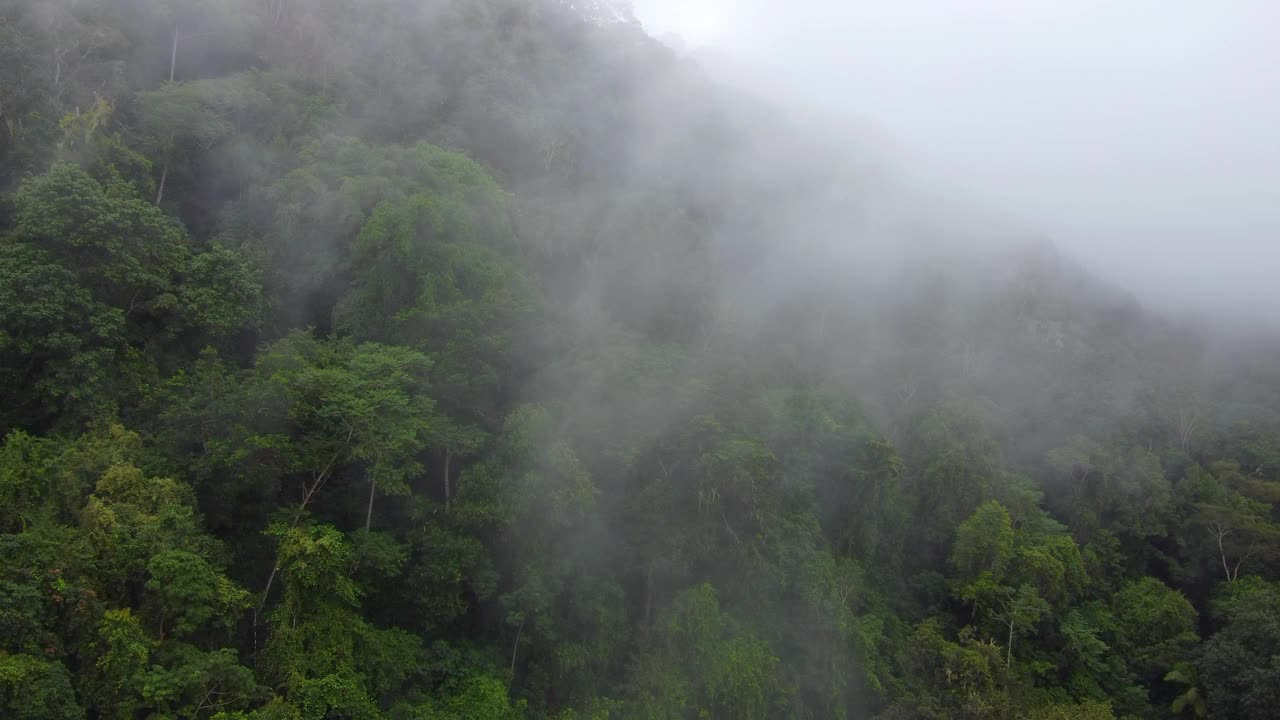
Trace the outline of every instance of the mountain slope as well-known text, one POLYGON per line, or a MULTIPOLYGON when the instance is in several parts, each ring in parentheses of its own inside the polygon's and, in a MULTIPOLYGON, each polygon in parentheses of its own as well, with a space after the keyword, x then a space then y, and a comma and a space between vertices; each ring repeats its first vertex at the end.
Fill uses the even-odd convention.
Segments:
POLYGON ((1274 341, 1247 342, 1165 320, 1043 243, 910 191, 859 148, 835 147, 778 108, 717 84, 637 28, 618 4, 523 0, 319 2, 0 1, 0 51, 15 71, 1 80, 0 379, 0 715, 8 717, 354 718, 950 718, 1167 717, 1175 703, 1226 718, 1262 718, 1273 704, 1280 533, 1280 378, 1274 341))

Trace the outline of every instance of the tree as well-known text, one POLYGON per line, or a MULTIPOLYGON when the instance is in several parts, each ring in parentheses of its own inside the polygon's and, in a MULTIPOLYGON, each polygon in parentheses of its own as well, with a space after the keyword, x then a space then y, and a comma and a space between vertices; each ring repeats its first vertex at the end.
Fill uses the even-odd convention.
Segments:
POLYGON ((714 717, 771 718, 775 705, 783 700, 785 691, 778 682, 775 670, 778 660, 768 646, 750 633, 737 630, 732 618, 721 609, 714 588, 705 584, 681 592, 660 620, 650 645, 634 666, 629 681, 637 702, 623 712, 623 717, 682 718, 691 713, 714 717))
POLYGON ((257 376, 278 394, 281 409, 292 426, 285 437, 266 437, 261 440, 278 450, 285 474, 303 477, 301 495, 293 521, 294 525, 327 482, 347 463, 363 463, 369 486, 365 528, 371 524, 374 499, 380 484, 385 494, 402 495, 408 493, 408 482, 422 470, 416 455, 431 444, 435 420, 433 400, 426 394, 429 358, 406 348, 367 343, 359 345, 345 340, 320 341, 298 331, 268 347, 257 361, 257 376))
POLYGON ((522 712, 524 702, 512 703, 507 687, 501 680, 482 675, 472 675, 466 679, 456 693, 424 706, 415 707, 411 717, 415 720, 517 720, 525 716, 522 712))
MULTIPOLYGON (((510 246, 513 231, 504 193, 489 173, 471 159, 424 142, 408 146, 374 144, 352 137, 322 133, 308 142, 305 152, 278 174, 266 174, 261 185, 248 188, 228 209, 228 244, 253 248, 266 257, 267 285, 275 302, 274 320, 282 332, 300 326, 337 327, 361 340, 412 343, 420 338, 410 334, 394 334, 403 319, 396 315, 416 304, 420 290, 427 300, 460 310, 485 310, 486 293, 502 290, 485 285, 450 288, 449 279, 431 266, 433 260, 445 261, 463 245, 475 244, 491 250, 510 246), (418 275, 430 276, 442 289, 438 298, 432 285, 420 284, 418 275), (377 222, 371 216, 381 207, 377 222)), ((476 259, 461 257, 454 262, 467 274, 511 271, 482 252, 476 259)), ((318 111, 303 98, 296 98, 301 125, 318 111)), ((269 123, 260 142, 269 143, 275 131, 269 123)), ((487 336, 448 338, 444 340, 487 341, 487 336)))
POLYGON ((0 64, 11 69, 0 81, 0 188, 8 189, 23 172, 36 170, 43 162, 57 138, 57 98, 48 92, 51 82, 50 70, 44 62, 47 52, 40 34, 22 26, 6 15, 7 22, 0 27, 0 64))
POLYGON ((1115 620, 1115 637, 1111 646, 1138 677, 1148 684, 1160 679, 1173 667, 1189 658, 1200 641, 1196 631, 1198 619, 1196 610, 1181 593, 1166 586, 1155 578, 1147 577, 1127 583, 1112 597, 1112 610, 1115 620))
POLYGON ((1069 606, 1087 587, 1087 579, 1084 561, 1079 549, 1072 537, 1063 531, 1040 536, 1026 532, 1020 540, 1010 574, 1015 582, 1027 582, 1034 586, 1042 597, 1058 606, 1069 606))
POLYGON ((51 522, 68 517, 70 508, 80 502, 80 497, 66 498, 64 489, 56 482, 51 482, 52 466, 56 452, 53 442, 29 435, 21 431, 14 431, 5 437, 0 449, 0 532, 18 532, 42 521, 51 522))
POLYGON ((191 39, 241 34, 248 23, 256 14, 257 6, 235 0, 214 0, 210 2, 200 2, 193 0, 149 0, 132 9, 137 11, 131 18, 146 24, 141 30, 153 33, 146 38, 168 51, 163 53, 164 66, 148 68, 150 75, 166 79, 171 84, 175 82, 181 52, 191 39))
POLYGON ((375 629, 359 616, 361 590, 349 576, 353 556, 351 544, 331 526, 276 526, 272 532, 281 537, 279 560, 284 587, 282 602, 273 613, 264 664, 271 677, 284 688, 288 702, 296 707, 304 720, 316 720, 336 716, 371 720, 381 717, 377 699, 403 680, 418 651, 418 639, 403 632, 375 629))
POLYGON ((76 720, 85 716, 84 711, 77 700, 71 681, 71 675, 62 663, 28 655, 13 655, 0 651, 0 708, 6 717, 15 720, 76 720))
POLYGON ((520 325, 530 319, 532 300, 528 281, 518 267, 502 254, 510 239, 499 218, 506 214, 505 199, 490 176, 469 160, 424 144, 408 150, 423 167, 421 182, 428 191, 379 203, 360 232, 352 249, 353 284, 336 309, 338 327, 361 339, 402 343, 419 349, 433 357, 432 386, 442 405, 456 422, 454 452, 476 445, 475 426, 496 410, 497 402, 484 400, 500 390, 514 371, 511 342, 520 325))
POLYGON ((214 550, 212 540, 201 533, 190 488, 172 479, 149 477, 136 467, 122 464, 111 467, 100 479, 81 514, 83 531, 96 553, 95 571, 100 576, 104 597, 121 603, 136 595, 145 586, 148 567, 154 557, 167 551, 186 549, 204 555, 214 550))
POLYGON ((1009 513, 999 502, 989 501, 978 508, 973 515, 958 527, 950 564, 958 572, 957 587, 959 596, 973 604, 975 616, 980 608, 989 608, 1003 594, 1010 594, 1013 589, 1026 584, 1047 602, 1066 605, 1085 589, 1086 581, 1085 568, 1078 547, 1070 536, 1060 530, 1046 534, 1029 522, 1015 532, 1009 513))
POLYGON ((924 535, 936 546, 952 536, 955 528, 983 502, 991 497, 993 488, 1002 475, 996 450, 984 427, 971 412, 948 409, 933 410, 918 421, 911 431, 904 459, 911 469, 908 485, 918 513, 933 518, 924 535))
POLYGON ((257 682, 252 670, 241 664, 237 652, 229 647, 207 652, 185 642, 164 642, 152 654, 151 665, 144 677, 142 695, 148 706, 155 709, 156 714, 180 717, 198 717, 225 712, 233 712, 258 705, 269 694, 257 682))
POLYGON ((588 21, 600 25, 625 24, 637 24, 631 0, 556 0, 563 6, 579 14, 588 21))
POLYGON ((573 572, 574 531, 579 528, 596 502, 597 489, 575 451, 557 430, 554 419, 545 408, 528 404, 512 410, 487 460, 474 466, 462 476, 455 512, 460 523, 496 530, 504 562, 498 568, 504 579, 499 600, 507 627, 515 632, 511 644, 509 674, 514 677, 522 644, 529 642, 530 636, 547 638, 555 636, 555 612, 573 572))
POLYGON ((257 317, 260 291, 247 262, 229 251, 214 248, 211 255, 194 253, 180 225, 138 197, 130 186, 117 180, 103 185, 78 168, 63 164, 23 184, 15 196, 15 228, 0 247, 0 369, 10 381, 29 389, 14 409, 36 419, 59 413, 84 417, 103 411, 128 396, 161 358, 165 346, 192 329, 221 337, 243 329, 257 317))
POLYGON ((13 397, 14 406, 5 414, 4 427, 14 427, 22 417, 27 420, 51 417, 84 403, 91 406, 109 402, 111 375, 122 370, 115 362, 123 354, 125 315, 117 309, 95 301, 91 293, 80 285, 74 272, 55 263, 49 254, 33 247, 17 244, 0 245, 0 342, 0 369, 7 387, 25 389, 13 397))
MULTIPOLYGON (((206 104, 200 93, 200 85, 170 85, 141 95, 139 112, 140 124, 139 130, 145 152, 160 164, 162 168, 154 204, 159 205, 163 199, 171 165, 184 157, 198 157, 220 140, 232 132, 232 125, 206 104)), ((175 28, 174 42, 176 51, 177 32, 175 28)))
POLYGON ((1280 700, 1280 589, 1275 585, 1250 576, 1222 586, 1213 604, 1213 615, 1222 628, 1205 642, 1195 662, 1208 707, 1210 717, 1227 717, 1258 720, 1272 716, 1280 700))
POLYGON ((1170 708, 1175 715, 1190 715, 1197 718, 1204 718, 1208 716, 1208 707, 1201 689, 1197 671, 1191 663, 1184 662, 1177 665, 1164 676, 1164 681, 1185 686, 1185 689, 1173 701, 1170 708))
POLYGON ((1015 556, 1015 535, 1008 512, 998 502, 990 501, 981 506, 957 528, 950 560, 952 567, 960 573, 961 578, 971 580, 985 573, 998 583, 1003 578, 1015 556))
POLYGON ((1002 649, 997 642, 976 639, 972 628, 963 628, 953 642, 944 636, 939 618, 930 618, 918 624, 903 641, 897 657, 898 665, 906 671, 905 680, 909 688, 883 716, 890 718, 939 718, 962 717, 966 718, 999 717, 1011 711, 1011 702, 1006 689, 1009 671, 1007 664, 1001 662, 1002 649))
MULTIPOLYGON (((417 455, 432 443, 432 430, 436 426, 433 402, 426 394, 427 357, 408 349, 367 343, 358 345, 347 340, 320 341, 303 332, 295 332, 266 348, 258 360, 256 376, 274 396, 274 408, 286 430, 258 436, 251 442, 269 451, 286 480, 299 482, 300 491, 287 524, 295 529, 327 483, 351 463, 360 464, 370 489, 365 511, 365 528, 371 528, 374 502, 379 486, 385 494, 402 495, 409 493, 408 482, 422 470, 417 455)), ((280 565, 277 561, 268 578, 258 607, 265 606, 280 565)))
POLYGON ((1118 658, 1104 639, 1107 630, 1114 626, 1114 621, 1108 609, 1099 602, 1092 601, 1079 608, 1072 609, 1059 617, 1057 630, 1062 639, 1062 653, 1061 664, 1070 674, 1066 686, 1075 697, 1100 697, 1113 693, 1117 687, 1129 683, 1129 674, 1122 660, 1118 658))
POLYGON ((190 636, 204 629, 211 623, 226 628, 234 628, 242 612, 251 606, 248 593, 225 577, 203 557, 187 550, 171 550, 156 554, 149 561, 147 567, 148 572, 146 606, 155 619, 159 638, 163 641, 167 635, 181 638, 190 636))
POLYGON ((112 22, 108 9, 99 5, 78 3, 70 0, 44 0, 20 8, 19 13, 6 12, 6 18, 27 35, 40 65, 27 79, 41 79, 41 90, 53 103, 54 107, 73 107, 78 103, 86 106, 94 89, 99 93, 110 88, 110 81, 103 82, 102 75, 111 76, 110 70, 118 68, 120 52, 128 45, 125 36, 112 22))
POLYGON ((1035 626, 1044 615, 1050 612, 1050 607, 1036 592, 1032 586, 1023 584, 1016 589, 1002 589, 995 602, 996 606, 990 612, 991 618, 1007 629, 1006 642, 1006 667, 1011 666, 1013 641, 1018 635, 1035 632, 1035 626))
POLYGON ((1228 461, 1213 464, 1207 472, 1199 468, 1192 468, 1185 483, 1185 492, 1194 505, 1190 521, 1205 530, 1226 582, 1234 582, 1239 578, 1241 567, 1253 557, 1280 543, 1280 525, 1271 520, 1271 505, 1245 493, 1267 492, 1265 484, 1252 482, 1242 474, 1237 463, 1228 461))
POLYGON ((87 675, 87 693, 96 707, 111 716, 130 717, 146 708, 142 697, 147 665, 155 644, 147 635, 129 608, 106 611, 103 615, 94 640, 90 646, 93 668, 87 675))

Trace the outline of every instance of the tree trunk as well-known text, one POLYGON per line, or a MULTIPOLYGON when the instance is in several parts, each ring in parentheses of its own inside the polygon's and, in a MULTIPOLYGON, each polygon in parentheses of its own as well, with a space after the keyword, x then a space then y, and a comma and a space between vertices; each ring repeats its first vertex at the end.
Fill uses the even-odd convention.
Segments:
POLYGON ((450 511, 451 497, 450 462, 451 458, 450 450, 446 447, 444 457, 444 499, 445 513, 449 514, 450 511))
POLYGON ((1010 621, 1007 644, 1006 667, 1011 667, 1011 655, 1012 643, 1014 632, 1014 623, 1010 621))
POLYGON ((366 515, 366 522, 365 529, 367 533, 370 530, 371 524, 371 518, 374 502, 376 490, 376 480, 371 478, 370 483, 371 487, 369 497, 366 515))
POLYGON ((519 625, 514 644, 509 674, 509 682, 514 679, 514 672, 515 670, 519 644, 525 622, 523 619, 520 625, 519 625))
POLYGON ((647 628, 650 624, 652 613, 653 579, 654 571, 654 562, 651 560, 648 564, 646 572, 644 609, 644 621, 647 628))
POLYGON ((256 655, 258 647, 258 628, 260 627, 259 616, 260 610, 265 609, 266 600, 269 596, 275 578, 279 570, 278 560, 274 565, 264 589, 261 601, 254 606, 252 616, 252 630, 254 651, 256 655))
POLYGON ((173 30, 172 38, 170 70, 168 79, 170 83, 174 82, 176 70, 176 59, 178 50, 179 36, 179 26, 175 23, 173 30))
MULTIPOLYGON (((290 527, 296 528, 304 513, 305 509, 327 480, 330 472, 338 458, 336 454, 326 467, 315 477, 309 486, 304 484, 302 501, 298 508, 292 521, 290 527)), ((253 608, 252 629, 254 648, 256 653, 257 646, 260 609, 265 609, 274 581, 280 568, 280 559, 277 551, 277 556, 260 600, 253 608)))
POLYGON ((1198 427, 1198 415, 1194 409, 1188 409, 1184 407, 1179 410, 1179 437, 1181 448, 1184 452, 1188 452, 1190 444, 1198 427))
POLYGON ((1221 527, 1211 528, 1211 533, 1215 536, 1219 550, 1221 562, 1227 581, 1232 582, 1233 580, 1231 570, 1227 560, 1224 544, 1224 537, 1230 532, 1221 527))
POLYGON ((163 197, 164 192, 167 179, 168 164, 167 161, 163 167, 155 202, 155 205, 159 205, 163 197))

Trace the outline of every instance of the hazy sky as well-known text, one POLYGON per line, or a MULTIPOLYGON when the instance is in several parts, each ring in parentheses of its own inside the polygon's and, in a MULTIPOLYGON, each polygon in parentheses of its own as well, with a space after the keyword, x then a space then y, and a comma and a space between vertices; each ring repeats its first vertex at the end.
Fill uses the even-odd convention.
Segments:
POLYGON ((882 0, 634 0, 638 15, 652 33, 678 32, 690 46, 713 46, 776 99, 796 99, 846 120, 869 143, 892 155, 895 168, 935 190, 945 190, 1048 236, 1089 265, 1149 298, 1176 301, 1179 306, 1249 310, 1280 325, 1280 0, 882 0))

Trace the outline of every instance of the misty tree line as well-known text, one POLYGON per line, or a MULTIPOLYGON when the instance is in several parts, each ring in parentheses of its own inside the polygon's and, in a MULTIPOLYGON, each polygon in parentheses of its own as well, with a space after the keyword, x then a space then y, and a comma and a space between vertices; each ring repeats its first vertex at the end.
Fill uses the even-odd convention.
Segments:
POLYGON ((1271 718, 1280 703, 1280 365, 1268 345, 1240 345, 1159 319, 1041 246, 950 254, 936 240, 958 230, 912 219, 894 226, 905 260, 881 248, 839 262, 838 247, 879 243, 864 223, 884 197, 874 174, 809 142, 774 110, 716 86, 641 32, 623 3, 544 0, 0 0, 0 619, 0 716, 22 720, 193 718, 225 720, 612 718, 1271 718))

